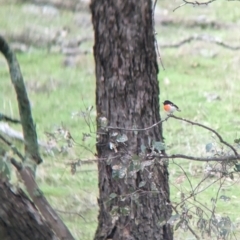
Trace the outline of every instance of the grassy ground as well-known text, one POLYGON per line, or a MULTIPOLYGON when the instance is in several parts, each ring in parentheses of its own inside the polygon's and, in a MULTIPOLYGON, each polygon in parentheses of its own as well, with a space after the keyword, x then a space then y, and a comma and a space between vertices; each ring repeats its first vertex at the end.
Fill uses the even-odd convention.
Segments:
MULTIPOLYGON (((97 169, 95 164, 77 166, 76 174, 72 176, 70 163, 79 159, 92 158, 92 154, 83 147, 88 147, 94 150, 94 134, 87 141, 82 141, 83 134, 91 132, 81 116, 72 117, 72 113, 82 111, 86 112, 86 108, 94 104, 95 98, 94 62, 91 54, 81 55, 78 59, 76 67, 64 67, 64 55, 57 52, 48 53, 46 49, 39 49, 32 47, 29 52, 17 54, 26 83, 31 101, 34 118, 37 125, 38 135, 42 141, 48 141, 45 132, 54 132, 58 126, 64 126, 71 134, 77 143, 66 155, 55 153, 51 155, 44 154, 44 163, 39 167, 37 179, 42 190, 55 209, 66 212, 60 214, 77 239, 86 240, 92 239, 97 225, 97 198, 98 194, 97 181, 97 169)), ((176 103, 183 111, 177 115, 202 123, 215 129, 229 142, 233 143, 234 139, 239 138, 240 87, 239 80, 239 71, 240 57, 238 51, 231 51, 209 43, 201 42, 194 42, 175 49, 160 49, 161 57, 165 67, 164 71, 160 65, 159 81, 161 90, 160 101, 168 99, 176 103), (210 94, 217 94, 220 100, 210 101, 210 94)), ((207 34, 221 38, 231 45, 238 45, 240 34, 239 30, 240 18, 240 11, 238 11, 238 2, 225 2, 217 1, 206 7, 199 7, 185 6, 173 12, 171 11, 182 3, 178 1, 160 1, 157 7, 158 18, 170 18, 174 20, 172 24, 157 26, 157 36, 159 44, 174 43, 194 34, 207 34), (197 19, 205 19, 214 21, 220 24, 218 28, 208 25, 204 27, 197 25, 189 26, 187 23, 197 19)), ((89 24, 90 18, 88 13, 74 13, 66 11, 61 11, 55 16, 39 14, 29 10, 30 5, 0 0, 0 32, 16 33, 30 27, 46 28, 54 30, 64 27, 70 27, 69 39, 75 36, 87 37, 92 35, 92 28, 89 24)), ((164 133, 168 153, 181 153, 196 156, 206 156, 205 145, 210 142, 218 143, 212 134, 202 129, 171 119, 164 123, 164 133)), ((204 164, 179 159, 169 163, 172 202, 180 202, 180 192, 187 194, 192 190, 187 178, 181 185, 176 184, 176 180, 183 175, 183 171, 178 165, 182 166, 188 175, 194 187, 203 177, 203 170, 204 164)), ((223 187, 218 196, 225 195, 232 199, 227 202, 219 200, 216 207, 218 215, 229 216, 235 223, 240 222, 238 204, 240 194, 238 181, 234 182, 228 180, 223 183, 223 187)), ((15 95, 9 79, 9 75, 4 59, 0 58, 0 74, 1 78, 0 111, 14 117, 18 117, 15 95)), ((211 198, 215 198, 220 182, 209 187, 197 197, 206 207, 212 208, 211 198)), ((185 233, 180 229, 176 232, 175 239, 193 239, 189 233, 185 233)), ((207 180, 201 185, 203 189, 217 179, 216 177, 207 180)), ((92 50, 92 44, 90 40, 87 44, 79 47, 83 50, 92 50)), ((95 115, 93 110, 89 115, 94 121, 95 115)), ((161 115, 164 119, 165 115, 161 110, 161 115)), ((58 144, 64 144, 64 140, 58 144)))

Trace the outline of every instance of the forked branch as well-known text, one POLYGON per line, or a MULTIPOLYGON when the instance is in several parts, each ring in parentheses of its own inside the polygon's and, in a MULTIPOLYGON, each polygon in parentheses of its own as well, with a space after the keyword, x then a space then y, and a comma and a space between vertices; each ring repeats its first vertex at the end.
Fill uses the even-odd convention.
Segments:
POLYGON ((236 149, 230 144, 225 141, 219 133, 211 128, 199 123, 194 122, 180 117, 178 117, 174 115, 170 115, 170 117, 175 119, 189 123, 193 125, 195 125, 203 128, 208 130, 212 132, 218 137, 219 141, 231 149, 237 158, 240 158, 239 154, 238 154, 236 149))

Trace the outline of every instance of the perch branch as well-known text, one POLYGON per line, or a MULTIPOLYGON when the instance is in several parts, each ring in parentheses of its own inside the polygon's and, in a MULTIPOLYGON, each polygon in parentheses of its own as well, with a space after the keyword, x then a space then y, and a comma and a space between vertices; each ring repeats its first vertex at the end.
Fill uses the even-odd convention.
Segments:
POLYGON ((116 127, 110 126, 106 128, 110 129, 118 130, 133 131, 145 131, 150 129, 162 123, 163 123, 163 122, 168 120, 170 116, 168 116, 164 119, 159 121, 148 127, 140 129, 136 128, 130 128, 116 127))

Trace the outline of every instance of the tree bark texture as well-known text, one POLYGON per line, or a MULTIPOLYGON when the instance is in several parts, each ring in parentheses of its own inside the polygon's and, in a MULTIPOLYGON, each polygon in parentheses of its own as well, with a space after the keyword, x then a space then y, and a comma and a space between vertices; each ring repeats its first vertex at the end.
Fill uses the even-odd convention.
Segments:
POLYGON ((8 184, 0 181, 0 240, 44 240, 57 239, 47 223, 43 219, 41 215, 35 207, 33 203, 28 199, 25 193, 21 189, 13 190, 14 188, 8 184))
POLYGON ((95 34, 94 54, 96 67, 96 104, 97 108, 98 136, 97 143, 99 179, 99 224, 96 232, 95 239, 102 239, 125 240, 132 239, 147 240, 160 239, 168 240, 172 239, 172 228, 165 222, 171 217, 171 209, 169 203, 168 167, 158 159, 148 159, 149 155, 153 149, 154 142, 163 142, 161 125, 145 131, 128 131, 109 128, 105 126, 140 129, 150 126, 160 120, 159 107, 159 87, 157 78, 158 70, 154 41, 152 14, 152 0, 92 0, 91 4, 92 18, 95 34))

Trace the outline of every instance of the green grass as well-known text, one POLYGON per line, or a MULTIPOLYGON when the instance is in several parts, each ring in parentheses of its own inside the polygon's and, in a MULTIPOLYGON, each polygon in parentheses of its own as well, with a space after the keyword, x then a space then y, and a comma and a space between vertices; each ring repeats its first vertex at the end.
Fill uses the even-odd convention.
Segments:
MULTIPOLYGON (((232 144, 235 138, 239 138, 240 122, 239 114, 240 110, 239 58, 239 52, 227 50, 213 44, 201 42, 192 42, 176 49, 160 49, 161 57, 164 64, 165 70, 160 66, 159 80, 160 88, 160 102, 169 99, 178 105, 182 111, 177 115, 201 123, 218 131, 224 138, 232 144), (209 102, 205 96, 210 93, 218 94, 221 100, 209 102)), ((48 53, 46 49, 39 49, 32 47, 29 52, 17 55, 26 84, 31 102, 34 119, 37 125, 39 139, 46 142, 47 138, 44 132, 53 132, 58 127, 63 125, 71 134, 76 142, 89 147, 94 151, 95 135, 91 133, 91 138, 82 142, 83 133, 89 133, 89 128, 82 117, 72 117, 73 112, 86 111, 87 107, 95 104, 95 90, 94 61, 92 55, 80 55, 76 67, 68 68, 63 65, 64 59, 63 55, 55 52, 48 53)), ((97 181, 98 176, 96 164, 77 166, 76 173, 72 176, 70 163, 79 159, 93 158, 92 154, 76 143, 67 155, 56 153, 52 156, 43 152, 44 162, 38 169, 37 180, 42 190, 54 208, 66 213, 59 213, 75 237, 82 240, 88 240, 93 238, 97 224, 97 217, 98 207, 97 203, 98 189, 97 181), (84 218, 72 212, 81 214, 84 218)), ((158 3, 160 8, 167 10, 167 16, 176 19, 179 24, 168 26, 157 26, 157 36, 159 45, 170 42, 174 43, 194 34, 207 34, 221 38, 231 45, 238 45, 240 35, 236 24, 240 24, 239 2, 224 2, 218 1, 206 8, 194 8, 190 6, 182 7, 173 13, 172 10, 183 2, 166 0, 158 3), (229 26, 218 29, 207 27, 203 29, 199 27, 188 27, 181 23, 197 18, 203 14, 209 19, 223 23, 229 26)), ((29 27, 60 29, 65 26, 70 27, 71 31, 69 37, 79 36, 83 37, 92 36, 92 26, 78 26, 75 20, 76 14, 66 11, 60 11, 56 17, 40 16, 26 11, 26 5, 13 2, 0 1, 0 28, 9 33, 19 32, 29 27)), ((194 156, 206 156, 205 145, 210 142, 218 142, 208 130, 170 119, 162 125, 168 154, 177 153, 188 154, 194 156)), ((194 188, 204 176, 203 171, 205 163, 177 159, 170 162, 169 168, 170 176, 171 198, 172 202, 180 202, 180 190, 187 196, 191 190, 187 178, 181 186, 175 184, 175 180, 184 173, 176 163, 183 167, 191 181, 194 188)), ((11 84, 6 62, 1 57, 0 62, 0 111, 17 119, 18 113, 15 94, 11 84)), ((216 210, 218 214, 230 216, 232 221, 239 222, 239 180, 236 174, 236 182, 226 181, 218 196, 225 195, 232 198, 228 203, 218 199, 216 210)), ((196 198, 209 208, 213 206, 210 198, 215 198, 220 182, 206 189, 196 198)), ((175 239, 190 239, 191 233, 184 233, 180 228, 175 235, 175 239)), ((217 179, 215 177, 205 181, 201 186, 204 188, 217 179)), ((92 51, 92 41, 84 44, 83 48, 92 51)), ((92 120, 96 121, 94 109, 90 114, 92 120)), ((161 109, 161 117, 165 118, 165 114, 161 109)), ((188 206, 192 204, 199 205, 191 200, 188 206)), ((88 13, 78 13, 83 14, 89 17, 88 13)), ((19 130, 19 127, 11 126, 19 130)))

